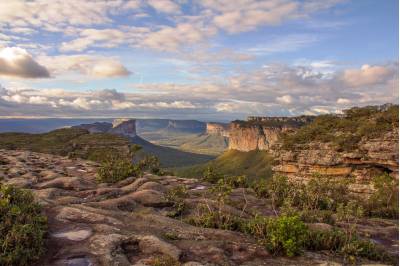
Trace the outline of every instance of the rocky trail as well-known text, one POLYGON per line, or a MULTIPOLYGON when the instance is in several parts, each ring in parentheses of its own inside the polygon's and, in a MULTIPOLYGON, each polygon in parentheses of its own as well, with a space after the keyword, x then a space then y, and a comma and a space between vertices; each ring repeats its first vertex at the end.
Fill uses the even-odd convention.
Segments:
MULTIPOLYGON (((213 203, 205 194, 210 184, 194 179, 185 179, 172 176, 159 176, 147 174, 140 178, 129 178, 115 184, 97 184, 96 179, 96 163, 87 161, 25 151, 0 150, 0 182, 32 190, 48 218, 47 251, 37 265, 71 265, 78 266, 101 265, 157 265, 152 263, 157 258, 167 257, 179 261, 179 265, 191 266, 210 265, 340 265, 340 259, 323 252, 316 253, 306 252, 301 256, 293 258, 277 257, 271 255, 251 237, 241 233, 225 230, 201 228, 190 225, 182 220, 168 217, 172 203, 167 200, 165 194, 172 188, 183 185, 187 188, 188 194, 184 201, 189 207, 189 212, 194 211, 197 204, 201 202, 213 203)), ((254 192, 248 189, 235 189, 232 194, 230 204, 226 206, 228 212, 241 214, 245 216, 256 212, 273 215, 266 202, 255 197, 254 192)), ((359 227, 372 234, 377 234, 376 238, 394 252, 398 249, 398 227, 396 221, 376 222, 370 221, 359 227)))

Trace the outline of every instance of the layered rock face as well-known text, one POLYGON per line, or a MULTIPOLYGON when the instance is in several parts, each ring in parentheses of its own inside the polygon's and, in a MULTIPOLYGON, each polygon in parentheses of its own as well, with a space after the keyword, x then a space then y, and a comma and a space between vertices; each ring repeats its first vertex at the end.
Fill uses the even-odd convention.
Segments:
POLYGON ((204 122, 202 122, 194 120, 169 120, 168 122, 167 129, 172 131, 175 130, 185 132, 191 132, 195 133, 204 132, 206 126, 204 122))
POLYGON ((206 134, 213 135, 221 136, 225 137, 229 137, 229 128, 228 124, 220 123, 212 123, 210 122, 206 124, 206 134))
POLYGON ((234 121, 229 124, 229 149, 240 150, 238 151, 265 150, 270 150, 273 145, 277 142, 281 133, 294 130, 302 125, 312 121, 312 117, 303 116, 299 117, 249 117, 247 121, 234 121))
POLYGON ((134 119, 120 118, 119 119, 115 119, 112 124, 107 122, 98 122, 91 124, 82 124, 74 127, 82 128, 87 130, 91 133, 108 133, 125 136, 131 138, 136 136, 137 135, 136 130, 136 120, 134 119))
POLYGON ((372 182, 372 178, 385 172, 397 178, 398 178, 399 156, 398 128, 393 130, 377 138, 368 140, 362 140, 356 149, 350 152, 341 152, 337 151, 328 143, 313 142, 305 145, 301 145, 292 150, 283 150, 278 145, 271 151, 276 159, 277 164, 273 169, 274 171, 288 176, 288 177, 302 181, 306 180, 316 174, 320 174, 338 178, 353 178, 354 182, 349 186, 350 190, 356 193, 364 194, 368 195, 374 191, 372 182))
POLYGON ((72 126, 82 128, 87 130, 91 133, 104 133, 108 131, 112 128, 112 124, 107 122, 94 122, 96 123, 88 124, 82 124, 78 126, 72 126))
POLYGON ((126 136, 131 138, 136 136, 136 120, 132 119, 115 119, 113 122, 113 126, 108 132, 108 133, 126 136))

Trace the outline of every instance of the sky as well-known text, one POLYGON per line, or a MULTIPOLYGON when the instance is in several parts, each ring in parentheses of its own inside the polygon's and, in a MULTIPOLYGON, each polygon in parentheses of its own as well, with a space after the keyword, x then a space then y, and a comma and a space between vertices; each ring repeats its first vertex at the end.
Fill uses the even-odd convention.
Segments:
POLYGON ((0 117, 121 117, 195 119, 206 121, 226 121, 254 116, 287 116, 338 113, 349 107, 393 103, 398 103, 399 13, 398 1, 392 0, 198 0, 9 0, 0 2, 0 117))

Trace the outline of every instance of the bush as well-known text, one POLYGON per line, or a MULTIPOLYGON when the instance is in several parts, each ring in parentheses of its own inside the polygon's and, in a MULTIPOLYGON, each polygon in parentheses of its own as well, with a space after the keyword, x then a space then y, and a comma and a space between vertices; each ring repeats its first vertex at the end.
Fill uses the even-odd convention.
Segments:
POLYGON ((257 179, 257 180, 252 182, 250 186, 255 192, 257 197, 262 198, 264 198, 268 196, 268 192, 267 181, 266 179, 257 179))
POLYGON ((338 151, 347 151, 354 150, 362 138, 373 138, 378 137, 394 128, 397 128, 399 119, 398 112, 398 105, 394 105, 386 108, 382 108, 378 106, 370 106, 359 108, 354 108, 344 111, 345 115, 341 117, 333 115, 319 115, 313 122, 302 127, 294 133, 282 134, 283 143, 282 148, 287 150, 295 148, 298 145, 309 143, 313 141, 324 142, 331 142, 338 151))
POLYGON ((44 238, 47 228, 47 218, 41 214, 41 208, 39 204, 35 203, 32 193, 29 191, 15 188, 11 186, 0 185, 0 265, 30 265, 42 255, 44 251, 44 238))
POLYGON ((305 241, 307 249, 315 251, 326 250, 342 255, 346 262, 350 262, 354 264, 358 256, 361 257, 376 261, 382 261, 392 263, 396 262, 397 259, 386 252, 383 248, 376 245, 370 241, 361 239, 356 235, 352 235, 350 239, 346 232, 337 228, 333 228, 332 230, 323 231, 317 230, 312 230, 308 231, 307 240, 305 241))
POLYGON ((169 212, 167 215, 170 217, 174 218, 182 215, 186 209, 186 205, 184 200, 187 196, 188 194, 187 189, 184 185, 180 185, 171 189, 166 193, 165 197, 167 201, 173 204, 173 211, 169 212))
POLYGON ((318 175, 314 175, 309 181, 306 185, 300 186, 300 193, 299 202, 297 203, 301 210, 335 210, 338 204, 342 203, 347 202, 348 198, 348 194, 347 184, 344 182, 336 180, 330 177, 318 175))
POLYGON ((268 196, 272 201, 273 208, 279 207, 283 204, 285 199, 289 197, 292 188, 290 183, 287 177, 282 175, 274 175, 272 178, 267 181, 266 186, 268 196))
POLYGON ((290 257, 301 254, 304 246, 307 235, 307 226, 300 220, 298 216, 282 216, 274 218, 270 218, 259 216, 255 216, 254 218, 247 222, 244 231, 254 236, 271 252, 276 255, 283 254, 290 257))
POLYGON ((242 175, 238 176, 230 176, 225 178, 225 182, 230 186, 233 188, 245 188, 249 186, 247 178, 245 175, 242 175))
POLYGON ((236 231, 241 231, 243 226, 244 220, 238 217, 228 214, 221 212, 219 212, 204 204, 198 206, 196 214, 186 219, 186 222, 195 226, 207 228, 211 228, 218 229, 236 231))
POLYGON ((399 214, 399 208, 398 203, 399 199, 398 194, 398 190, 399 184, 397 179, 386 173, 385 174, 375 177, 373 181, 375 191, 369 199, 366 207, 368 215, 372 216, 376 216, 390 218, 397 218, 399 214))
POLYGON ((145 171, 145 170, 149 171, 154 174, 161 175, 163 175, 163 171, 161 169, 160 163, 157 157, 153 155, 147 155, 138 163, 138 167, 142 170, 145 171))
POLYGON ((141 171, 139 167, 133 164, 130 159, 122 157, 117 155, 113 155, 108 157, 107 159, 102 162, 97 172, 98 176, 97 178, 99 182, 114 183, 122 180, 128 177, 133 176, 137 176, 141 175, 141 171))
POLYGON ((223 175, 215 170, 213 167, 209 166, 208 166, 206 170, 204 171, 203 175, 203 179, 208 182, 213 183, 217 183, 218 181, 219 180, 223 178, 223 175))

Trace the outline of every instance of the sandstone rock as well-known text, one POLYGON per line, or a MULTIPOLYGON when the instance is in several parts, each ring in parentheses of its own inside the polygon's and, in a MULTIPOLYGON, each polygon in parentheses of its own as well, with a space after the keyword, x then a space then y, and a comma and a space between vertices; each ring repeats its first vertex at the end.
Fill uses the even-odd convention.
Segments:
POLYGON ((165 187, 159 183, 150 181, 145 183, 138 188, 137 191, 146 190, 153 190, 161 192, 165 192, 165 187))
POLYGON ((75 228, 77 229, 73 229, 59 232, 55 233, 52 234, 52 237, 59 238, 64 238, 73 241, 81 241, 86 239, 92 235, 92 231, 89 229, 83 229, 75 228))
POLYGON ((203 266, 205 265, 198 262, 192 261, 191 262, 187 262, 182 265, 183 266, 203 266))
POLYGON ((142 190, 132 193, 131 196, 132 198, 139 203, 145 206, 156 207, 160 207, 172 205, 165 199, 164 194, 163 194, 158 191, 152 190, 142 190))
POLYGON ((76 177, 71 177, 65 176, 67 177, 59 177, 43 183, 36 185, 36 187, 40 189, 49 188, 57 188, 71 190, 77 190, 75 191, 83 190, 96 187, 95 186, 95 184, 91 182, 83 180, 83 179, 76 177))
POLYGON ((129 192, 136 191, 140 186, 148 181, 148 179, 146 178, 139 178, 134 181, 134 182, 121 187, 121 190, 126 193, 129 192))
POLYGON ((141 251, 142 252, 146 254, 159 253, 169 256, 177 260, 179 260, 182 254, 182 252, 180 249, 173 245, 161 240, 155 236, 151 235, 147 236, 141 237, 139 239, 139 247, 141 251))
POLYGON ((25 178, 19 177, 18 178, 14 178, 5 182, 6 185, 11 185, 20 188, 28 188, 32 187, 33 181, 25 178))

